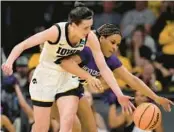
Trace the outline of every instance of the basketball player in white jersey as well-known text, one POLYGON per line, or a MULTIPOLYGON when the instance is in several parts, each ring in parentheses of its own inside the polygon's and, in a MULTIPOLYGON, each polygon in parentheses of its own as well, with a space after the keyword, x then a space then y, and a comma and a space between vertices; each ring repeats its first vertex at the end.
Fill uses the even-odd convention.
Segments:
MULTIPOLYGON (((34 132, 47 132, 49 127, 50 117, 50 113, 52 104, 56 98, 57 105, 59 109, 60 119, 60 132, 72 132, 72 127, 73 121, 77 111, 78 103, 82 93, 79 82, 77 77, 73 76, 73 74, 67 72, 59 66, 60 60, 70 55, 74 54, 83 49, 86 43, 88 43, 91 49, 97 65, 100 70, 101 75, 112 89, 117 96, 118 100, 122 107, 127 111, 132 112, 133 104, 129 101, 131 97, 123 95, 111 71, 107 66, 101 51, 99 42, 95 34, 91 31, 91 27, 93 23, 93 12, 88 8, 81 4, 82 3, 77 2, 76 6, 69 14, 69 22, 64 22, 58 23, 46 30, 36 34, 25 40, 14 47, 7 60, 2 66, 2 70, 3 70, 5 74, 10 75, 13 73, 12 67, 14 62, 20 55, 23 51, 30 48, 38 45, 44 43, 42 54, 41 52, 40 62, 35 71, 32 80, 30 84, 30 93, 33 104, 34 113, 34 117, 35 123, 33 129, 34 132)), ((90 84, 95 87, 100 88, 100 84, 97 80, 92 78, 90 74, 85 71, 84 70, 84 74, 76 75, 86 80, 90 84)))

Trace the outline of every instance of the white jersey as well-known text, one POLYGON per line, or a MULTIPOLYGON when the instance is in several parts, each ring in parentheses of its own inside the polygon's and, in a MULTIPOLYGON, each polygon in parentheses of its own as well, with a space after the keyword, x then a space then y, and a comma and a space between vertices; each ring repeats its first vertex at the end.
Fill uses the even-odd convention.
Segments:
POLYGON ((44 45, 43 49, 41 53, 40 59, 40 63, 47 67, 48 67, 52 69, 61 70, 59 69, 63 70, 59 65, 61 60, 66 57, 76 53, 82 50, 83 50, 84 47, 86 43, 87 39, 87 37, 83 39, 81 39, 81 41, 74 46, 70 43, 68 36, 68 24, 70 24, 66 22, 62 22, 60 23, 56 23, 56 25, 59 31, 59 35, 56 42, 54 43, 52 43, 48 41, 45 42, 44 45))
POLYGON ((139 128, 135 126, 132 132, 151 132, 153 131, 142 130, 139 128))
POLYGON ((42 50, 40 58, 40 63, 37 67, 32 77, 32 80, 30 84, 30 92, 31 98, 33 101, 46 102, 53 102, 55 99, 56 94, 63 93, 70 90, 75 89, 79 87, 79 82, 78 77, 74 77, 74 75, 66 71, 62 68, 59 66, 61 60, 82 50, 83 50, 84 46, 85 46, 87 37, 83 39, 78 43, 77 42, 76 46, 72 46, 68 38, 68 23, 64 22, 60 23, 57 23, 56 25, 59 31, 59 35, 56 42, 54 43, 46 41, 44 44, 43 50, 42 50))

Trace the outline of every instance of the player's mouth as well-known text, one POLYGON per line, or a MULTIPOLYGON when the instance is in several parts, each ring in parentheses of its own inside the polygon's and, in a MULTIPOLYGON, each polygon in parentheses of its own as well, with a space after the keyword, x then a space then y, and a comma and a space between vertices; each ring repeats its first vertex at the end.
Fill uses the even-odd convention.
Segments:
POLYGON ((85 37, 89 34, 84 34, 84 38, 85 37))
POLYGON ((115 52, 113 50, 109 52, 112 54, 115 52))

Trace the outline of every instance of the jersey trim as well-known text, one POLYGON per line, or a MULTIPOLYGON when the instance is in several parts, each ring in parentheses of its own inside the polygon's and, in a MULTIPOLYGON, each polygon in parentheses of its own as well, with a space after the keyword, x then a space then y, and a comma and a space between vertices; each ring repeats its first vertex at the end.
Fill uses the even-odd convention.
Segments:
POLYGON ((54 45, 58 43, 60 39, 61 35, 61 30, 59 25, 57 24, 54 25, 58 28, 59 33, 59 37, 58 35, 56 42, 54 42, 48 41, 49 44, 54 45))
POLYGON ((68 35, 68 27, 69 23, 66 23, 65 28, 65 36, 68 44, 72 47, 74 46, 70 43, 70 41, 68 35))

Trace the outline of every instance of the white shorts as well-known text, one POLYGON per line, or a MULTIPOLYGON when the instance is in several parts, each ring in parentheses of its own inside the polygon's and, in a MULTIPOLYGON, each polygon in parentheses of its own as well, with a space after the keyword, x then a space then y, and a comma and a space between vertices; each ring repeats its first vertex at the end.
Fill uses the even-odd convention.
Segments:
POLYGON ((40 65, 40 66, 37 67, 32 77, 32 79, 30 83, 30 87, 29 89, 31 98, 33 101, 42 102, 54 102, 55 100, 55 95, 59 93, 63 93, 68 91, 74 89, 78 88, 79 84, 79 82, 78 77, 74 77, 73 74, 71 74, 67 72, 63 71, 59 71, 52 69, 46 68, 40 65))

